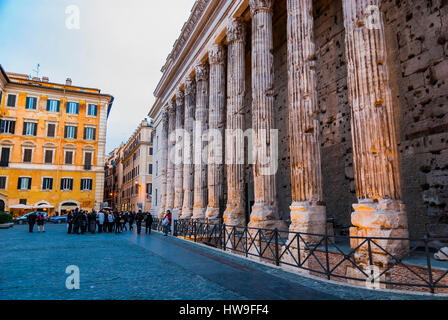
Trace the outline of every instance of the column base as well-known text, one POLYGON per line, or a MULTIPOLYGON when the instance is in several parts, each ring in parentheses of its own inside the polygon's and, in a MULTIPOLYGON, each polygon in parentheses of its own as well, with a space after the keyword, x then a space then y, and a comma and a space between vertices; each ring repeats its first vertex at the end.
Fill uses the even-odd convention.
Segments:
MULTIPOLYGON (((378 203, 370 200, 365 200, 353 205, 354 211, 351 219, 354 226, 350 230, 350 236, 354 237, 385 238, 387 239, 372 239, 370 243, 373 264, 381 268, 385 268, 393 262, 393 258, 390 255, 400 258, 409 253, 410 244, 410 240, 395 240, 390 238, 409 238, 407 213, 406 213, 404 204, 398 200, 380 200, 378 203)), ((356 250, 355 257, 356 262, 361 265, 369 266, 370 262, 369 251, 367 242, 356 250)), ((363 239, 351 239, 351 248, 356 248, 365 240, 363 239)))
POLYGON ((205 218, 206 208, 202 207, 194 207, 193 210, 193 214, 192 219, 197 220, 201 220, 201 221, 205 220, 205 218))
POLYGON ((209 224, 219 224, 220 222, 220 209, 209 206, 206 210, 206 219, 209 224))
POLYGON ((306 234, 324 235, 326 232, 326 207, 312 204, 309 202, 293 202, 290 208, 291 224, 288 231, 292 232, 289 236, 291 240, 295 235, 294 233, 301 233, 301 236, 308 245, 320 243, 319 242, 323 237, 314 237, 306 234))
POLYGON ((285 231, 289 229, 287 223, 279 218, 278 210, 278 206, 267 206, 263 204, 256 204, 252 208, 251 218, 248 226, 251 228, 272 229, 272 230, 277 229, 280 231, 285 231))
POLYGON ((246 213, 244 208, 238 206, 228 205, 223 215, 223 223, 227 226, 237 226, 241 227, 246 226, 246 219, 245 215, 246 213))
POLYGON ((193 214, 193 210, 192 208, 188 208, 184 207, 182 210, 180 218, 182 220, 188 220, 192 218, 193 214))

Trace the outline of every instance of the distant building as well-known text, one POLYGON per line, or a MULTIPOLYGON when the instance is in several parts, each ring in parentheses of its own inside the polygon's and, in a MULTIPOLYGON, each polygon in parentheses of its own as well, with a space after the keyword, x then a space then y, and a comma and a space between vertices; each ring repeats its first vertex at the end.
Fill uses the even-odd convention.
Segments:
POLYGON ((109 207, 115 210, 120 209, 119 203, 120 195, 120 187, 121 189, 120 177, 122 177, 122 167, 120 159, 120 154, 122 151, 124 145, 122 144, 121 146, 113 150, 105 159, 105 175, 104 198, 104 203, 109 207))
POLYGON ((50 83, 47 77, 30 79, 27 75, 6 73, 0 65, 0 191, 3 195, 0 201, 0 211, 4 205, 6 210, 15 212, 15 208, 41 208, 47 210, 52 215, 63 214, 69 210, 77 208, 90 210, 99 209, 103 199, 104 173, 104 156, 106 139, 107 121, 114 99, 111 95, 103 94, 97 89, 73 86, 70 78, 63 84, 50 83))

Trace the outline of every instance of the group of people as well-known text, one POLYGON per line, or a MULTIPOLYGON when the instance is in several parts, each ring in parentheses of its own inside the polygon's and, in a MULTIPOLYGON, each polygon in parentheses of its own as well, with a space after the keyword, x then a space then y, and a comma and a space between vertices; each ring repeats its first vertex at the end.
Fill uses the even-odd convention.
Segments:
POLYGON ((67 219, 68 229, 68 233, 83 234, 89 232, 93 234, 97 232, 100 233, 111 233, 115 232, 117 234, 126 231, 133 231, 135 222, 137 229, 137 233, 140 234, 143 221, 145 221, 146 233, 150 235, 153 222, 153 217, 150 213, 144 214, 141 210, 137 213, 133 212, 115 212, 107 210, 101 210, 97 214, 95 210, 89 213, 86 211, 77 209, 67 215, 67 219))
POLYGON ((27 220, 29 227, 29 232, 32 233, 33 233, 34 229, 34 226, 37 222, 38 232, 45 232, 45 220, 46 218, 44 213, 40 212, 33 212, 27 216, 27 220))

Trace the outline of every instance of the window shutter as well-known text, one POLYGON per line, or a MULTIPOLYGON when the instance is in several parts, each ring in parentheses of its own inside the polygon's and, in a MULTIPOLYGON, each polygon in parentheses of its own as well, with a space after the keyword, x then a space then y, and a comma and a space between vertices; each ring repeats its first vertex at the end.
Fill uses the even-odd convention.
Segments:
POLYGON ((48 99, 47 98, 46 109, 48 111, 50 111, 50 102, 52 102, 48 99))
POLYGON ((49 179, 49 189, 52 190, 53 188, 53 179, 51 179, 53 178, 49 179))
POLYGON ((68 129, 66 125, 64 128, 64 138, 67 138, 68 136, 67 137, 68 129))
POLYGON ((96 128, 94 128, 93 131, 93 140, 96 140, 96 128))
POLYGON ((61 179, 60 190, 63 190, 64 189, 63 186, 64 179, 61 179))
POLYGON ((20 190, 21 186, 21 184, 22 178, 19 178, 18 180, 18 184, 17 189, 20 190))
POLYGON ((36 109, 37 105, 37 99, 35 98, 33 98, 33 107, 32 105, 33 109, 36 109))
POLYGON ((37 136, 37 125, 39 124, 35 123, 33 125, 33 135, 36 136, 37 136))
POLYGON ((5 129, 6 131, 6 122, 5 120, 1 120, 0 118, 0 132, 2 133, 6 133, 5 129))
POLYGON ((74 139, 78 139, 77 138, 78 127, 74 127, 74 139))
POLYGON ((56 112, 60 112, 60 109, 61 101, 58 100, 57 103, 57 108, 56 112))
POLYGON ((15 123, 16 123, 15 121, 11 121, 10 133, 13 134, 15 134, 15 123))
POLYGON ((28 180, 29 184, 28 185, 28 189, 31 189, 32 183, 32 178, 29 178, 28 180))
POLYGON ((23 135, 27 134, 26 133, 27 124, 28 123, 24 122, 23 127, 23 135))
POLYGON ((84 134, 83 139, 86 140, 87 136, 87 129, 85 126, 84 130, 84 134))
POLYGON ((26 97, 26 109, 31 109, 30 104, 30 99, 31 101, 30 97, 26 97))
POLYGON ((73 179, 69 179, 70 189, 71 190, 73 190, 73 179))

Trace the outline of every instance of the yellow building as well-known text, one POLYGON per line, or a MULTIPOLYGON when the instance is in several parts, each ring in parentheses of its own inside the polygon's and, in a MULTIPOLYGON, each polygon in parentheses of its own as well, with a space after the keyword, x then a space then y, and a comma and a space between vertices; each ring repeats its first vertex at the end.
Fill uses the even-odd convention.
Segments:
POLYGON ((30 79, 25 75, 6 73, 0 65, 0 191, 4 196, 0 201, 0 212, 3 205, 6 211, 17 213, 14 208, 46 208, 51 215, 63 214, 67 211, 76 208, 90 210, 99 209, 103 199, 104 175, 104 157, 108 116, 114 99, 111 95, 103 94, 97 89, 73 86, 69 78, 65 84, 50 83, 47 77, 30 79))

